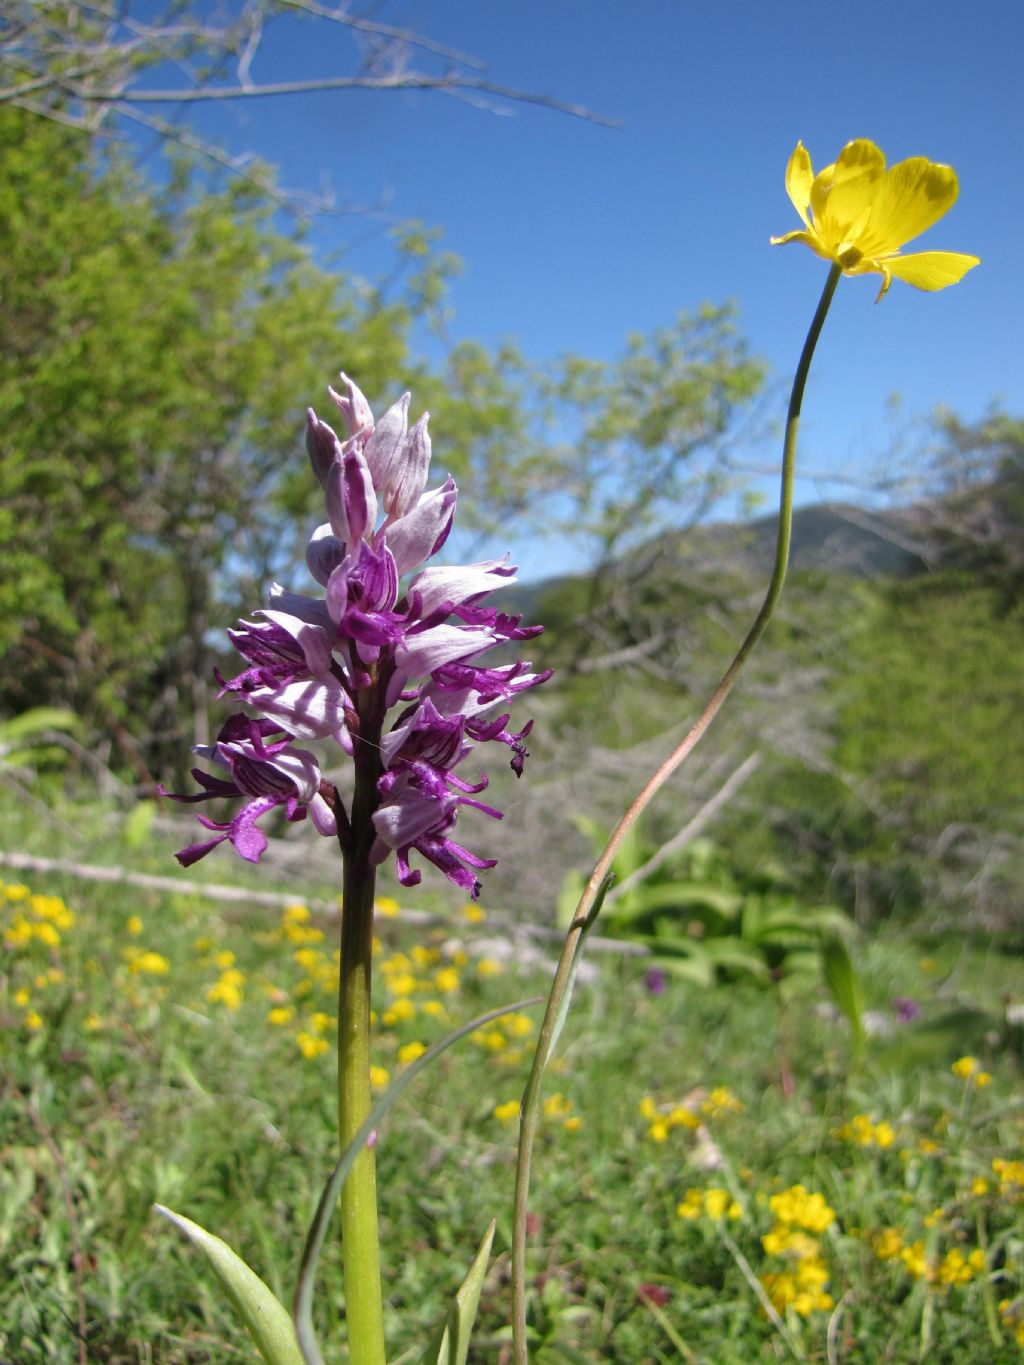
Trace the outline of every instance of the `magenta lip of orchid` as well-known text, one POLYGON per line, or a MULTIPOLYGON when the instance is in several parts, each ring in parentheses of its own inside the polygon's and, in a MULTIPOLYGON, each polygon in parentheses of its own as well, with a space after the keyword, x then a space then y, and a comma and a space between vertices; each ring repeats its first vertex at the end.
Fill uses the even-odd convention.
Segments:
POLYGON ((509 712, 490 716, 491 709, 550 678, 551 669, 533 674, 525 661, 487 667, 478 661, 490 648, 535 637, 543 627, 522 627, 519 618, 481 604, 488 593, 515 580, 515 569, 502 559, 455 567, 422 566, 445 545, 453 523, 458 489, 450 476, 436 489, 425 490, 431 455, 426 413, 409 429, 407 393, 376 424, 364 394, 342 373, 343 394, 328 389, 347 429, 345 442, 310 408, 305 441, 313 470, 323 489, 328 520, 311 535, 306 561, 324 596, 309 598, 272 585, 269 606, 226 633, 247 666, 229 681, 217 675, 222 691, 250 709, 228 717, 214 744, 195 750, 219 772, 191 771, 202 790, 193 794, 164 793, 185 804, 223 797, 247 798, 232 820, 222 823, 196 816, 213 837, 179 851, 178 861, 189 867, 226 840, 248 861, 258 862, 268 843, 257 821, 279 806, 291 822, 309 818, 320 835, 352 838, 348 815, 334 784, 324 778, 316 755, 295 742, 333 741, 350 757, 363 741, 379 745, 378 805, 372 815, 371 863, 379 864, 394 852, 400 884, 413 887, 422 875, 408 863, 414 849, 474 898, 480 890, 475 871, 494 866, 451 838, 460 809, 467 806, 499 819, 502 812, 476 799, 488 784, 486 775, 471 783, 453 772, 480 742, 507 744, 516 776, 522 775, 532 721, 512 731, 509 712))

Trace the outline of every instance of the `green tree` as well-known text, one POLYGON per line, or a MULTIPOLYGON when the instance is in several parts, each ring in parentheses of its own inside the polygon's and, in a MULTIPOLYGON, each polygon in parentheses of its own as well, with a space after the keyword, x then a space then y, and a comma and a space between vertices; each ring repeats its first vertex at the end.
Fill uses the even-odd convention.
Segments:
POLYGON ((0 594, 1 708, 11 711, 44 701, 76 710, 93 730, 114 736, 141 771, 152 767, 160 750, 179 751, 181 705, 195 702, 195 730, 202 735, 214 600, 241 606, 243 582, 278 552, 272 505, 286 469, 302 466, 302 403, 321 389, 341 358, 371 388, 383 388, 403 366, 419 293, 386 302, 377 291, 357 288, 314 267, 300 241, 272 229, 268 203, 244 185, 204 189, 183 166, 163 190, 149 191, 121 162, 91 159, 84 140, 56 124, 0 110, 0 151, 6 171, 0 190, 0 505, 0 532, 5 568, 0 594))

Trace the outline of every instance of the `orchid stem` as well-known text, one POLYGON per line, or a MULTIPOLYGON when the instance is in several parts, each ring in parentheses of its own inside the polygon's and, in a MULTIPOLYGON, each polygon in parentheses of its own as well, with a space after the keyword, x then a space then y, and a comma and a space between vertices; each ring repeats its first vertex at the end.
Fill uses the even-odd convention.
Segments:
MULTIPOLYGON (((351 839, 344 851, 344 871, 338 1025, 338 1090, 340 1150, 344 1151, 370 1113, 370 1014, 375 870, 368 857, 373 837, 372 814, 378 800, 379 752, 375 737, 365 736, 355 744, 356 781, 351 810, 351 839)), ((340 1194, 346 1320, 351 1365, 385 1365, 385 1356, 374 1150, 367 1146, 355 1161, 340 1194)))
POLYGON ((772 574, 760 610, 736 654, 692 728, 637 795, 614 830, 580 898, 559 959, 523 1103, 517 1163, 512 1249, 513 1329, 513 1365, 528 1365, 526 1321, 526 1253, 528 1198, 533 1145, 539 1116, 541 1077, 548 1060, 546 1040, 550 1040, 570 975, 569 967, 623 839, 663 785, 697 745, 717 715, 748 658, 765 631, 782 592, 787 571, 791 537, 796 448, 802 400, 813 354, 843 268, 832 264, 797 365, 790 397, 784 439, 776 551, 772 574))

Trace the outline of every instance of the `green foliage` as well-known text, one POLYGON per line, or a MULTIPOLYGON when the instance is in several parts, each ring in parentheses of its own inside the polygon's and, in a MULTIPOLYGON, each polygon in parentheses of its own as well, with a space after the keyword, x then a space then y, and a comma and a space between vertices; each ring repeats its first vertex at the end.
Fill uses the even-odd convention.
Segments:
POLYGON ((85 140, 58 125, 7 109, 0 113, 0 150, 6 170, 0 193, 0 318, 0 411, 2 451, 0 537, 8 570, 0 597, 0 643, 5 661, 0 709, 18 710, 31 698, 71 706, 87 725, 138 740, 154 755, 149 733, 163 727, 178 746, 180 713, 210 669, 206 637, 218 597, 235 603, 234 578, 280 553, 280 532, 269 516, 283 465, 301 463, 301 404, 334 368, 342 334, 351 363, 362 366, 369 382, 388 373, 404 354, 410 308, 387 308, 312 266, 300 242, 271 228, 269 207, 243 188, 204 188, 184 166, 164 190, 151 191, 115 159, 92 161, 85 140))
POLYGON ((420 1365, 466 1365, 472 1332, 488 1267, 490 1254, 497 1223, 492 1221, 444 1320, 439 1326, 434 1338, 421 1358, 420 1365))
MULTIPOLYGON (((786 1351, 722 1235, 725 1231, 758 1279, 786 1270, 787 1259, 763 1246, 774 1220, 768 1200, 797 1184, 822 1195, 836 1215, 818 1250, 851 1347, 850 1360, 916 1360, 924 1333, 937 1365, 987 1365, 1014 1360, 1014 1304, 1018 1297, 1023 1226, 1020 1190, 992 1164, 1019 1156, 1020 1057, 1000 1023, 1003 997, 1019 995, 1019 961, 949 941, 925 959, 911 938, 888 935, 866 945, 860 969, 866 1005, 877 1013, 895 993, 921 999, 925 1013, 891 1041, 907 1049, 875 1070, 876 1043, 852 1079, 844 1022, 820 1016, 821 994, 794 997, 788 1008, 795 1090, 787 1099, 778 1085, 775 1001, 748 981, 710 992, 673 979, 659 997, 644 989, 644 964, 591 951, 599 979, 580 983, 550 1080, 562 1097, 541 1120, 531 1205, 530 1326, 549 1360, 674 1360, 670 1338, 640 1289, 656 1285, 671 1327, 697 1359, 742 1365, 786 1351), (676 1206, 712 1186, 730 1192, 741 1216, 680 1218, 676 1206), (994 1077, 985 1089, 949 1073, 960 1053, 973 1052, 994 1077), (954 1251, 976 1252, 985 1237, 985 1272, 956 1283, 954 1251), (659 1141, 646 1113, 690 1114, 659 1141), (911 1272, 918 1241, 933 1279, 911 1272), (879 1256, 885 1235, 910 1261, 879 1256)), ((0 1129, 0 1352, 6 1360, 74 1365, 76 1278, 85 1293, 89 1358, 214 1364, 246 1349, 229 1305, 196 1278, 197 1256, 150 1213, 153 1200, 188 1210, 206 1227, 216 1228, 286 1304, 323 1173, 335 1161, 332 1047, 308 1058, 296 1046, 296 1030, 331 1001, 332 989, 294 961, 304 947, 331 961, 337 922, 314 914, 309 921, 131 888, 33 876, 21 895, 7 872, 0 899, 0 937, 10 944, 17 916, 44 924, 57 896, 76 917, 55 945, 38 938, 8 947, 0 995, 0 1129), (230 951, 244 979, 241 1003, 210 997, 230 951), (166 972, 131 970, 132 950, 161 953, 166 972), (291 1006, 296 1017, 281 1026, 267 1012, 291 1006), (36 984, 56 968, 65 978, 36 984), (324 940, 298 942, 316 928, 324 940)), ((505 1348, 514 1128, 493 1110, 522 1094, 528 1059, 508 1032, 503 1049, 470 1039, 416 1079, 378 1132, 390 1358, 447 1316, 457 1272, 474 1258, 481 1208, 497 1213, 493 1267, 483 1276, 470 1365, 496 1360, 505 1348)), ((441 1037, 454 1025, 542 983, 513 958, 500 976, 480 975, 472 932, 458 914, 437 930, 404 923, 403 913, 379 923, 377 1063, 398 1072, 397 1047, 441 1037), (458 939, 471 952, 456 989, 443 996, 447 1022, 421 1009, 439 996, 420 954, 442 951, 458 939), (413 964, 417 1017, 386 1024, 388 978, 413 964)), ((830 1311, 790 1311, 783 1320, 810 1360, 823 1355, 830 1311)), ((318 1308, 318 1332, 331 1365, 345 1360, 343 1300, 328 1294, 318 1308)), ((89 836, 112 822, 94 803, 66 820, 89 836)), ((328 1237, 324 1284, 337 1283, 339 1247, 328 1237)), ((64 852, 52 831, 35 830, 33 848, 64 852)), ((8 801, 5 828, 25 824, 8 801)))
POLYGON ((50 738, 53 732, 73 735, 79 727, 78 719, 73 712, 53 707, 34 707, 0 723, 0 772, 5 768, 38 771, 41 767, 59 765, 66 761, 68 752, 50 738))
POLYGON ((304 1365, 290 1314, 261 1279, 225 1242, 182 1215, 157 1204, 157 1211, 167 1218, 204 1256, 222 1291, 234 1309, 267 1365, 304 1365))
MULTIPOLYGON (((814 970, 833 935, 849 930, 848 918, 837 907, 806 905, 788 888, 782 870, 770 867, 748 875, 736 870, 713 843, 700 838, 663 858, 656 847, 644 843, 635 825, 621 844, 613 869, 622 886, 618 896, 613 890, 601 918, 602 933, 646 946, 652 954, 650 962, 674 974, 702 985, 744 979, 773 984, 814 970)), ((564 921, 583 885, 579 874, 570 874, 559 898, 560 918, 564 921)), ((603 848, 608 835, 592 821, 581 817, 578 822, 597 848, 603 848)))

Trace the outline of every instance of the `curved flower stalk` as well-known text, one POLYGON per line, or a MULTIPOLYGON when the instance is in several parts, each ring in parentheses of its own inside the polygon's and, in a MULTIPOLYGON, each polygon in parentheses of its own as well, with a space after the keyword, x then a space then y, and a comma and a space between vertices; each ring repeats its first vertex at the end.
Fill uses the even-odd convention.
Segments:
POLYGON ((424 566, 449 537, 458 496, 454 480, 425 491, 431 453, 426 414, 409 429, 407 393, 375 424, 369 405, 357 386, 343 375, 344 394, 329 390, 346 427, 345 441, 310 409, 305 439, 312 467, 324 490, 327 521, 314 532, 307 550, 307 565, 324 592, 315 598, 272 587, 269 606, 227 633, 247 667, 229 681, 219 677, 222 695, 232 696, 257 715, 235 714, 223 725, 216 743, 196 750, 221 773, 192 770, 203 791, 173 798, 190 804, 224 796, 248 798, 231 821, 197 818, 215 836, 181 850, 178 860, 189 866, 226 841, 248 861, 259 861, 267 843, 257 821, 279 806, 293 822, 309 817, 318 833, 350 842, 354 831, 335 785, 324 777, 315 754, 298 744, 325 740, 353 758, 359 745, 371 744, 379 761, 370 862, 376 866, 394 853, 402 885, 417 885, 422 873, 409 864, 412 852, 420 854, 472 897, 479 893, 478 871, 494 865, 453 838, 459 811, 467 806, 499 819, 502 813, 477 798, 487 785, 486 774, 470 782, 454 772, 479 742, 496 741, 509 747, 512 769, 521 776, 531 722, 513 731, 508 713, 493 714, 501 704, 550 677, 520 662, 487 667, 479 659, 493 647, 531 638, 542 630, 480 603, 493 590, 514 581, 515 570, 503 559, 456 567, 424 566))
POLYGON ((933 225, 952 207, 958 195, 958 180, 954 168, 917 156, 887 168, 885 156, 873 142, 862 138, 846 144, 835 162, 814 175, 811 158, 799 141, 787 165, 785 189, 806 227, 771 239, 772 245, 800 241, 822 258, 839 266, 846 275, 877 273, 883 277, 876 303, 886 294, 894 277, 924 291, 935 291, 956 283, 980 261, 976 256, 939 250, 900 255, 901 247, 933 225))
POLYGON ((957 282, 979 259, 950 253, 922 253, 893 260, 901 245, 937 220, 956 200, 957 182, 954 170, 916 157, 885 172, 885 158, 872 142, 850 142, 834 165, 813 177, 809 155, 799 142, 786 171, 786 190, 808 227, 771 242, 802 241, 831 264, 794 373, 783 440, 775 559, 763 601, 741 644, 698 717, 675 749, 665 758, 632 801, 612 833, 581 894, 560 955, 521 1108, 511 1260, 513 1300, 513 1365, 528 1365, 526 1248, 528 1203, 533 1147, 539 1119, 542 1078, 567 1010, 573 982, 584 940, 596 919, 611 882, 612 867, 620 846, 648 805, 702 739, 729 696, 749 656, 764 635, 784 587, 789 559, 798 431, 807 377, 824 322, 841 275, 876 271, 884 276, 880 300, 894 275, 928 291, 957 282))

